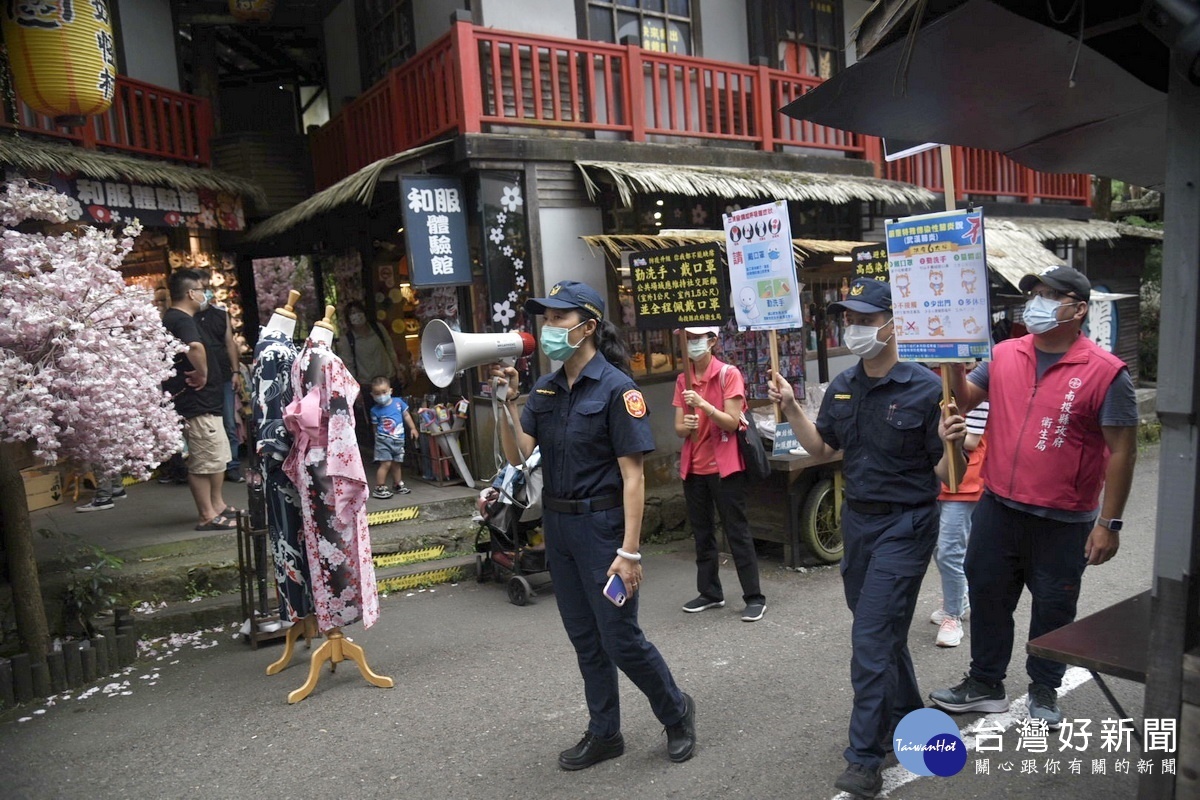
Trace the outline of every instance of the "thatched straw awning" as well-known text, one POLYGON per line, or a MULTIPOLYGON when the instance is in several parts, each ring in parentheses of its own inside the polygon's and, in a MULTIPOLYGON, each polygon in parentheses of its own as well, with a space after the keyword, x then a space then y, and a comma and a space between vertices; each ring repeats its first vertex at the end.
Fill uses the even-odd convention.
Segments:
POLYGON ((204 189, 230 193, 249 199, 261 207, 268 203, 263 189, 255 183, 240 177, 210 169, 177 165, 21 137, 0 136, 0 163, 9 164, 21 170, 75 173, 96 180, 125 181, 190 190, 204 189))
POLYGON ((1027 232, 1001 223, 1006 221, 985 218, 985 241, 987 264, 990 269, 1002 277, 1015 288, 1019 288, 1020 279, 1028 274, 1041 272, 1050 267, 1067 265, 1065 261, 1027 232))
MULTIPOLYGON (((652 250, 715 242, 724 243, 725 236, 723 231, 709 230, 684 231, 654 235, 589 235, 580 237, 587 245, 600 249, 619 261, 623 251, 642 252, 652 250)), ((803 264, 811 254, 848 255, 853 248, 869 244, 865 242, 830 240, 793 239, 793 249, 798 264, 803 264)))
POLYGON ((277 236, 306 221, 348 203, 355 203, 370 207, 380 175, 390 167, 449 144, 447 139, 418 147, 377 160, 309 198, 253 227, 245 237, 248 242, 260 241, 277 236))
POLYGON ((860 176, 762 169, 616 162, 579 161, 575 163, 580 170, 590 198, 594 200, 599 190, 597 181, 603 173, 615 185, 625 206, 632 206, 633 194, 657 193, 734 198, 745 197, 840 204, 859 201, 871 201, 907 205, 929 204, 937 198, 932 192, 911 184, 860 176))
POLYGON ((1121 223, 1098 220, 1080 220, 1045 218, 1027 218, 1017 217, 986 219, 987 230, 999 229, 1020 231, 1041 242, 1056 241, 1073 241, 1077 242, 1104 241, 1114 242, 1124 236, 1162 240, 1162 231, 1139 227, 1121 223))

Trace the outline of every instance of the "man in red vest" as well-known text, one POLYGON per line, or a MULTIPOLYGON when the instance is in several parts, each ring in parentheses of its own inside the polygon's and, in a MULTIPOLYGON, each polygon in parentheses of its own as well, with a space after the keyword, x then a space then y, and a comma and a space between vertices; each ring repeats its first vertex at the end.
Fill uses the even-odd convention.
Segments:
MULTIPOLYGON (((1084 567, 1103 564, 1118 552, 1122 513, 1130 491, 1136 457, 1138 415, 1133 385, 1125 364, 1081 334, 1092 289, 1086 276, 1070 267, 1057 267, 1021 279, 1020 288, 1027 297, 1023 321, 1030 334, 997 344, 991 362, 982 364, 967 377, 959 364, 952 376, 963 411, 989 400, 988 455, 983 467, 985 492, 974 513, 965 564, 971 610, 971 669, 960 685, 931 693, 932 702, 950 712, 1009 710, 1004 683, 1014 641, 1014 613, 1024 585, 1032 594, 1031 639, 1074 621, 1084 567)), ((1059 728, 1063 718, 1056 695, 1066 668, 1061 663, 1029 655, 1025 666, 1030 679, 1027 706, 1030 718, 1044 720, 1049 729, 1059 728)))

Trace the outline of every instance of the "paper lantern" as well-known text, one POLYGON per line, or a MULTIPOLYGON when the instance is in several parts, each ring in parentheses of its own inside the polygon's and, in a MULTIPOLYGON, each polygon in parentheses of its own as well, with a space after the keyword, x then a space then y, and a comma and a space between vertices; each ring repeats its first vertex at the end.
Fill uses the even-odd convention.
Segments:
POLYGON ((234 18, 243 22, 266 22, 270 20, 276 5, 276 0, 228 0, 229 11, 234 18))
POLYGON ((39 113, 56 118, 54 123, 66 127, 77 127, 84 124, 87 116, 102 114, 110 108, 116 88, 116 63, 113 36, 107 0, 4 0, 2 25, 16 92, 24 102, 39 113))

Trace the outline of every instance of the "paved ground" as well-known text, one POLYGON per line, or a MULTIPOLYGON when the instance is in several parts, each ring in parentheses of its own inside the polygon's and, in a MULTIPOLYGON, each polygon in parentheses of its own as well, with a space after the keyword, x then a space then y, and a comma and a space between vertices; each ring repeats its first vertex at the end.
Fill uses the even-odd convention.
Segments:
MULTIPOLYGON (((769 610, 759 624, 739 622, 740 603, 696 615, 682 614, 678 605, 694 596, 694 568, 686 545, 647 548, 641 622, 698 706, 699 751, 692 761, 676 766, 665 759, 665 737, 636 689, 623 680, 625 756, 580 773, 563 773, 554 765, 557 751, 574 743, 587 725, 580 679, 550 591, 524 609, 509 605, 499 585, 466 583, 383 599, 381 621, 369 630, 349 629, 376 671, 396 679, 394 690, 371 688, 348 662, 322 677, 314 695, 291 707, 284 700, 303 681, 307 667, 303 650, 284 673, 268 678, 263 669, 282 652, 274 645, 253 652, 227 629, 162 642, 128 674, 111 680, 120 690, 66 699, 0 716, 0 785, 10 798, 227 797, 545 797, 798 798, 835 797, 831 782, 841 769, 850 694, 848 684, 849 622, 836 566, 791 573, 770 557, 762 560, 769 610)), ((1010 727, 1002 754, 987 754, 991 775, 977 775, 977 753, 954 778, 915 778, 897 766, 886 773, 891 798, 1001 798, 1015 793, 1100 800, 1134 795, 1138 753, 1129 754, 1133 775, 1114 774, 1118 758, 1093 741, 1081 757, 1081 774, 1072 776, 1064 753, 1059 775, 1043 775, 1044 756, 1015 753, 1016 734, 1010 727), (1038 774, 1020 774, 1022 758, 1036 758, 1038 774), (1104 763, 1106 774, 1093 774, 1093 760, 1104 763)), ((1121 555, 1086 576, 1080 613, 1090 613, 1149 587, 1158 462, 1155 453, 1141 458, 1121 555)), ((969 661, 968 647, 942 650, 932 645, 936 629, 923 620, 939 600, 936 567, 928 574, 910 642, 924 691, 955 683, 969 661)), ((1099 720, 1115 716, 1093 682, 1072 671, 1063 705, 1068 718, 1099 720)), ((1142 686, 1113 680, 1127 711, 1140 719, 1142 686)), ((1009 684, 1010 698, 1025 691, 1019 653, 1009 684)), ((978 717, 970 714, 956 720, 965 727, 978 717)), ((736 586, 731 564, 722 573, 736 586)), ((996 715, 994 720, 1011 725, 1015 718, 996 715)), ((1028 624, 1026 601, 1019 625, 1028 624)))

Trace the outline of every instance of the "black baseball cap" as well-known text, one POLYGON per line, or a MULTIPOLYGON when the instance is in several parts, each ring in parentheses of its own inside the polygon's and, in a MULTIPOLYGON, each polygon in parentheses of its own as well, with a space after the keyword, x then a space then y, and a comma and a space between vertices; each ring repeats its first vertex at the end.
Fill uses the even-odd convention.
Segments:
POLYGON ((1082 301, 1089 301, 1090 297, 1091 285, 1087 277, 1080 272, 1070 267, 1064 266, 1050 267, 1039 274, 1028 274, 1020 279, 1019 288, 1022 293, 1029 293, 1037 283, 1041 283, 1060 292, 1073 296, 1082 301))
POLYGON ((892 310, 892 299, 890 283, 870 278, 857 278, 850 285, 849 292, 847 298, 828 304, 829 311, 846 310, 869 314, 892 310))
POLYGON ((560 281, 552 287, 546 298, 530 298, 525 301, 524 307, 527 312, 534 314, 544 314, 547 308, 562 309, 578 308, 598 320, 602 320, 604 316, 605 303, 597 291, 585 283, 573 281, 560 281))

